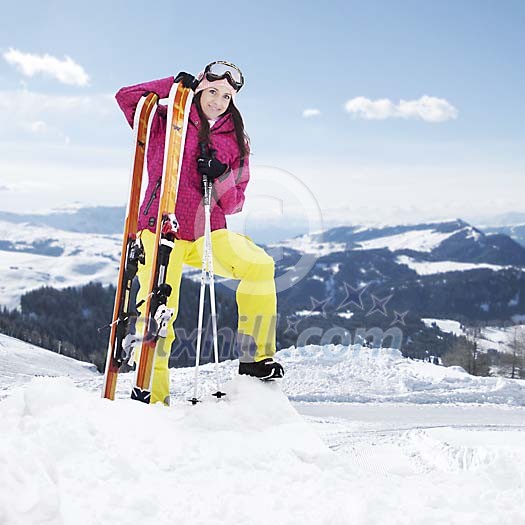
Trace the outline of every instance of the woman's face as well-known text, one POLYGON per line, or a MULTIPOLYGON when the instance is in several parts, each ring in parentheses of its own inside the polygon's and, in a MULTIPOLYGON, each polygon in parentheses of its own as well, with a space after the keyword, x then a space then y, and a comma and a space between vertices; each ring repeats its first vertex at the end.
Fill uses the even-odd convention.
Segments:
POLYGON ((228 89, 221 86, 210 87, 202 91, 200 100, 201 108, 207 119, 212 120, 216 119, 226 111, 231 100, 231 93, 228 89))

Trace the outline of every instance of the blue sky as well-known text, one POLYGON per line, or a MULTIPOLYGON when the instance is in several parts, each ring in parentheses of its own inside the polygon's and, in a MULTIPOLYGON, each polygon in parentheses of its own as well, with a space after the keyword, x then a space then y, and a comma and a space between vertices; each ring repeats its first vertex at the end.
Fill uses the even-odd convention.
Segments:
POLYGON ((112 98, 120 87, 185 71, 196 73, 210 60, 227 59, 240 65, 247 82, 237 99, 253 143, 252 176, 243 222, 256 222, 269 214, 306 216, 314 205, 326 222, 402 222, 449 217, 482 217, 513 210, 524 212, 525 168, 525 75, 522 61, 525 54, 525 3, 520 1, 328 1, 320 3, 286 2, 180 2, 157 0, 148 15, 146 2, 124 1, 75 3, 63 1, 10 3, 3 8, 0 32, 0 209, 15 211, 25 206, 37 211, 76 202, 88 204, 122 204, 127 192, 131 133, 112 98), (22 72, 22 62, 48 54, 59 62, 69 57, 90 78, 87 83, 68 84, 49 72, 22 72), (305 117, 304 110, 316 110, 316 115, 305 117))

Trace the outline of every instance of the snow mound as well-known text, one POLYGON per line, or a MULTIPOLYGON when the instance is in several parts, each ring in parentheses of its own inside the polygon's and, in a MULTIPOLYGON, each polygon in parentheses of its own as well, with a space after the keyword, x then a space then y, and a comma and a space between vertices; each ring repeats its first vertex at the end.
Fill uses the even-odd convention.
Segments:
POLYGON ((407 523, 433 525, 448 523, 484 523, 513 525, 525 519, 522 501, 524 487, 522 433, 472 435, 453 429, 411 430, 388 441, 368 430, 352 439, 350 453, 343 455, 330 451, 307 422, 296 413, 276 383, 266 384, 252 378, 237 377, 225 386, 227 396, 219 401, 209 396, 196 406, 181 402, 172 407, 149 406, 128 400, 108 401, 74 386, 70 378, 34 378, 30 383, 14 389, 9 397, 0 403, 0 487, 0 523, 8 525, 97 525, 101 523, 122 524, 242 524, 369 525, 377 523, 407 523))
POLYGON ((322 498, 331 499, 330 484, 320 491, 317 479, 333 462, 333 455, 307 423, 298 415, 281 391, 279 384, 265 384, 253 378, 238 377, 225 387, 227 396, 219 401, 211 396, 196 406, 186 403, 168 409, 160 405, 148 406, 129 400, 109 401, 75 387, 69 378, 36 378, 0 403, 0 418, 3 423, 0 447, 0 523, 21 524, 177 523, 322 523, 322 498), (268 499, 280 487, 287 487, 284 498, 268 499))
MULTIPOLYGON (((403 357, 397 349, 372 349, 359 346, 329 345, 321 346, 311 345, 306 347, 285 349, 278 352, 275 358, 283 363, 286 373, 282 386, 283 392, 293 401, 304 402, 402 402, 422 404, 437 403, 455 403, 502 404, 516 406, 525 406, 525 381, 510 379, 472 376, 459 367, 444 367, 403 357)), ((0 334, 0 397, 7 394, 14 386, 26 383, 35 376, 69 376, 79 387, 98 395, 102 389, 103 376, 96 371, 94 365, 77 361, 0 334)), ((185 401, 193 396, 194 368, 170 369, 172 402, 185 401)), ((214 364, 201 366, 198 397, 214 391, 216 382, 214 364)), ((135 373, 120 374, 117 386, 117 398, 128 399, 135 373)), ((236 376, 238 364, 237 360, 220 363, 219 372, 220 381, 224 383, 236 376)))
POLYGON ((290 400, 312 402, 322 401, 345 402, 400 402, 423 403, 492 403, 525 406, 525 382, 511 379, 472 376, 459 367, 445 367, 404 358, 398 350, 388 349, 371 349, 358 346, 331 345, 319 346, 313 345, 301 348, 292 348, 278 352, 278 358, 286 365, 285 390, 290 400))
MULTIPOLYGON (((402 358, 398 351, 333 346, 293 348, 277 353, 288 371, 283 382, 266 383, 236 374, 236 362, 223 363, 219 366, 226 398, 218 400, 211 396, 215 383, 213 365, 202 366, 200 398, 203 402, 193 406, 185 400, 192 395, 193 368, 171 370, 172 407, 150 406, 128 400, 133 374, 121 374, 118 385, 118 399, 113 402, 100 398, 102 378, 72 361, 46 351, 41 367, 65 366, 60 371, 70 377, 38 377, 9 388, 9 396, 0 401, 0 523, 8 525, 191 524, 241 524, 368 525, 380 523, 440 525, 444 523, 475 523, 509 525, 525 522, 525 508, 515 502, 523 501, 525 487, 522 407, 449 404, 453 399, 495 402, 512 396, 523 399, 523 390, 518 381, 473 378, 460 369, 449 369, 402 358), (412 403, 380 404, 297 403, 297 407, 311 406, 323 419, 301 418, 284 394, 301 399, 326 400, 330 396, 353 400, 437 402, 423 406, 412 403), (334 414, 353 410, 348 422, 326 415, 335 408, 334 414), (481 412, 474 418, 466 418, 466 410, 481 412), (322 441, 321 435, 338 435, 322 441), (505 426, 496 425, 504 415, 505 426), (76 364, 67 369, 66 361, 76 364)), ((32 363, 39 359, 37 349, 10 339, 9 344, 16 356, 17 344, 34 353, 32 363)))
POLYGON ((16 385, 28 382, 35 376, 71 376, 78 380, 95 378, 98 374, 95 365, 79 361, 30 344, 8 336, 0 334, 0 397, 2 391, 6 391, 16 385))

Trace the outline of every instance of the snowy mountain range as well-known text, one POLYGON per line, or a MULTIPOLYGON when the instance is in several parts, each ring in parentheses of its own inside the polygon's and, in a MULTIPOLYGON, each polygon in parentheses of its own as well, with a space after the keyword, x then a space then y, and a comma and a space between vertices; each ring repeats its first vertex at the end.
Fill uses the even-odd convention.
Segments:
POLYGON ((48 286, 60 288, 83 285, 95 281, 107 284, 114 283, 117 273, 120 259, 121 235, 110 235, 86 233, 77 233, 40 225, 0 221, 0 274, 2 278, 0 282, 0 304, 9 307, 16 307, 22 294, 33 289, 48 286))
POLYGON ((358 227, 340 227, 315 235, 302 236, 271 247, 280 257, 278 268, 291 268, 301 255, 308 252, 313 258, 312 267, 306 276, 294 286, 281 294, 280 309, 286 316, 318 313, 320 317, 351 329, 361 325, 379 325, 384 328, 396 323, 403 312, 408 313, 408 317, 429 317, 470 321, 500 321, 525 314, 525 248, 503 234, 488 235, 460 220, 448 222, 374 229, 358 227))
MULTIPOLYGON (((311 311, 313 303, 325 301, 323 313, 331 310, 339 318, 348 320, 365 307, 363 290, 380 298, 392 295, 389 306, 400 312, 411 310, 423 317, 468 318, 502 319, 525 314, 525 248, 505 234, 487 234, 459 219, 454 221, 373 228, 354 226, 333 228, 321 233, 306 235, 266 246, 276 261, 277 276, 285 276, 295 285, 281 293, 280 307, 285 316, 296 315, 302 311, 311 311), (469 301, 450 301, 446 298, 457 293, 458 287, 472 295, 469 301), (297 262, 308 260, 309 271, 305 273, 297 262), (355 296, 353 302, 344 299, 352 289, 355 296)), ((46 285, 55 287, 78 286, 94 280, 106 284, 115 282, 121 244, 121 234, 95 232, 102 227, 109 233, 115 227, 119 213, 119 208, 91 208, 39 216, 18 216, 2 213, 0 223, 0 305, 15 307, 24 292, 46 285)), ((188 268, 186 276, 195 278, 199 272, 188 268)))
MULTIPOLYGON (((525 248, 505 234, 488 234, 461 220, 374 228, 359 226, 336 227, 323 232, 301 236, 265 246, 276 262, 280 323, 278 327, 280 347, 296 344, 299 334, 312 327, 328 331, 335 327, 355 334, 357 329, 378 327, 385 331, 396 326, 403 330, 406 355, 419 355, 424 343, 411 353, 406 343, 424 329, 423 318, 448 319, 467 324, 480 321, 500 328, 506 320, 522 320, 525 315, 525 248)), ((84 285, 92 281, 114 285, 120 260, 121 234, 97 233, 93 224, 105 222, 106 231, 111 231, 119 211, 115 209, 104 209, 105 219, 94 220, 98 213, 97 209, 65 211, 41 218, 32 215, 30 222, 21 222, 21 217, 5 214, 0 222, 0 305, 17 308, 21 294, 46 285, 58 288, 84 285)), ((233 285, 224 281, 222 289, 234 304, 233 285)), ((188 279, 199 280, 199 270, 187 268, 184 273, 188 279)), ((309 341, 319 344, 320 338, 309 341)))
MULTIPOLYGON (((359 250, 373 250, 386 249, 398 255, 406 257, 404 264, 409 264, 413 256, 415 262, 447 262, 475 264, 508 265, 525 266, 525 248, 504 234, 487 234, 459 219, 453 221, 377 228, 355 227, 337 227, 318 234, 306 235, 286 241, 280 244, 300 251, 325 255, 336 252, 359 250)), ((435 273, 443 273, 444 265, 435 266, 435 273)), ((453 264, 451 272, 455 269, 453 264)))
POLYGON ((32 214, 22 214, 0 211, 0 221, 16 224, 28 224, 36 226, 45 227, 77 233, 118 234, 122 231, 125 215, 125 207, 120 206, 108 207, 99 206, 93 207, 72 206, 71 208, 50 211, 46 213, 32 214))

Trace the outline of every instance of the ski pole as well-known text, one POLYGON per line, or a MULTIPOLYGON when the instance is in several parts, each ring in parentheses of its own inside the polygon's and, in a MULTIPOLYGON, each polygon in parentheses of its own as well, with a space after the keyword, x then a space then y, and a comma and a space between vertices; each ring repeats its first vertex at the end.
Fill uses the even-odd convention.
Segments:
POLYGON ((215 375, 217 390, 213 395, 219 399, 227 394, 221 391, 219 375, 219 362, 218 341, 215 292, 214 283, 214 278, 213 255, 211 235, 211 216, 210 211, 211 189, 211 183, 208 182, 208 204, 205 210, 205 234, 207 238, 207 244, 208 270, 210 293, 210 301, 212 325, 214 351, 215 371, 215 375))
MULTIPOLYGON (((207 274, 210 290, 210 302, 212 323, 215 369, 215 375, 217 390, 213 395, 220 399, 227 394, 222 392, 220 386, 219 371, 218 336, 217 332, 216 307, 214 281, 213 258, 211 235, 211 214, 210 210, 211 202, 211 185, 206 174, 203 177, 205 220, 204 242, 202 262, 201 281, 199 304, 199 310, 196 353, 194 384, 194 395, 190 402, 195 405, 198 401, 197 397, 201 344, 202 346, 203 316, 206 276, 207 274)), ((205 145, 201 143, 201 155, 206 155, 205 145)))
MULTIPOLYGON (((198 382, 200 358, 203 324, 203 317, 206 273, 207 253, 207 239, 205 234, 204 241, 204 245, 201 272, 201 279, 199 303, 197 338, 195 363, 194 382, 194 393, 193 398, 190 400, 194 406, 198 401, 197 395, 198 393, 198 382)), ((203 175, 203 182, 205 190, 205 211, 206 209, 206 200, 207 196, 206 194, 208 181, 206 175, 203 175)))

